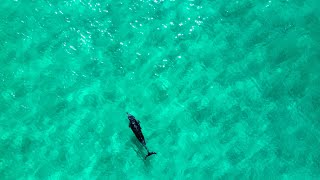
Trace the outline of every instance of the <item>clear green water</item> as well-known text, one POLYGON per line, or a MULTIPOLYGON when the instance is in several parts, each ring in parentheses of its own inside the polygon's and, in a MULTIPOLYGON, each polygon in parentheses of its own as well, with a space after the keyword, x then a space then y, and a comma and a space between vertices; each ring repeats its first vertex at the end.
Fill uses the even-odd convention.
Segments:
POLYGON ((320 179, 320 0, 188 0, 157 0, 153 1, 141 0, 127 1, 111 0, 66 0, 62 1, 46 0, 1 0, 0 9, 0 179, 7 179, 307 179, 320 179), (141 147, 128 127, 125 111, 130 112, 139 119, 150 150, 159 153, 144 161, 145 150, 141 147))

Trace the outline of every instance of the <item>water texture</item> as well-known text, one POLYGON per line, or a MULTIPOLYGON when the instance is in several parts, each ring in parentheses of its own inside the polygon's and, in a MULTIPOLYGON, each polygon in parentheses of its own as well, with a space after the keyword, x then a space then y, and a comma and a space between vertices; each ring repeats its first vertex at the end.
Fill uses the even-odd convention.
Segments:
POLYGON ((153 0, 2 0, 0 4, 0 179, 196 179, 320 179, 320 0, 153 0), (139 118, 149 149, 158 153, 143 161, 146 153, 128 127, 127 111, 139 118))

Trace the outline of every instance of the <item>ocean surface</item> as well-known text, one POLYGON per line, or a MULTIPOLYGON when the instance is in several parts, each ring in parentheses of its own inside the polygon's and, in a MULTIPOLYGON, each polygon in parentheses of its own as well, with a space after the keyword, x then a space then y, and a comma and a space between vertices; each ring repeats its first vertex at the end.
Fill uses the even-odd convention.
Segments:
POLYGON ((320 179, 320 0, 108 0, 2 0, 0 4, 0 179, 138 179, 298 179, 320 179), (141 146, 129 127, 126 112, 133 114, 140 122, 149 149, 158 153, 145 160, 146 150, 141 146))

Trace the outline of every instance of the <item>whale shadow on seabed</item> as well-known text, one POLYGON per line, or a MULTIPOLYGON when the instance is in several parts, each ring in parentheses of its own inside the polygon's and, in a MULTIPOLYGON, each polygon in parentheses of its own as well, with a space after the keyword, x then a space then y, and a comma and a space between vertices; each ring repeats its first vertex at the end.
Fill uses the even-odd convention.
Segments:
POLYGON ((131 146, 136 153, 138 158, 142 160, 145 166, 145 170, 147 170, 151 167, 152 167, 151 163, 150 162, 150 158, 147 158, 145 161, 145 157, 147 153, 145 149, 141 143, 135 138, 137 137, 131 137, 130 142, 131 142, 131 146))

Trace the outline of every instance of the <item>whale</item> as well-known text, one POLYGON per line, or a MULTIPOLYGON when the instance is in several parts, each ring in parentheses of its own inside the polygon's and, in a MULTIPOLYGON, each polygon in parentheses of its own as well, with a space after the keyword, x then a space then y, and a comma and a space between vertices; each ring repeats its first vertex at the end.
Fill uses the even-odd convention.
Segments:
POLYGON ((146 143, 144 136, 141 130, 140 121, 138 120, 132 115, 127 112, 127 114, 129 122, 129 128, 131 128, 131 129, 135 135, 136 137, 143 146, 147 151, 147 156, 146 154, 145 159, 150 156, 154 154, 156 154, 156 152, 153 152, 149 151, 149 150, 146 143))

